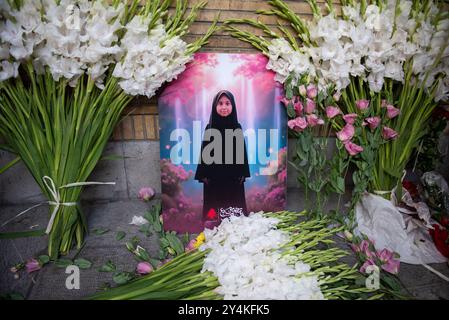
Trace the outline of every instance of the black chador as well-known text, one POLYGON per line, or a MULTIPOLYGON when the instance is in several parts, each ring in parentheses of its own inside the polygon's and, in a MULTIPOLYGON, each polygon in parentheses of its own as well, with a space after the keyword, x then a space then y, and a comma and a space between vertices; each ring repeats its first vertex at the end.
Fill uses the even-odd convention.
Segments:
POLYGON ((244 183, 246 178, 250 176, 246 147, 241 126, 238 121, 234 96, 228 91, 222 90, 214 98, 209 122, 205 129, 201 150, 200 161, 196 169, 195 179, 203 183, 203 221, 214 220, 218 222, 225 217, 233 214, 238 215, 242 214, 247 215, 244 183), (218 131, 221 136, 221 146, 215 142, 212 148, 212 144, 218 131), (221 161, 217 161, 220 157, 214 154, 221 147, 221 161), (233 130, 231 135, 227 131, 228 140, 226 143, 226 129, 233 130), (210 155, 213 159, 212 164, 210 159, 205 161, 206 155, 210 155), (218 130, 213 133, 208 129, 214 129, 218 130), (207 148, 205 155, 202 151, 207 148), (226 105, 222 106, 225 102, 228 108, 226 111, 226 105), (232 156, 229 154, 232 150, 232 156))

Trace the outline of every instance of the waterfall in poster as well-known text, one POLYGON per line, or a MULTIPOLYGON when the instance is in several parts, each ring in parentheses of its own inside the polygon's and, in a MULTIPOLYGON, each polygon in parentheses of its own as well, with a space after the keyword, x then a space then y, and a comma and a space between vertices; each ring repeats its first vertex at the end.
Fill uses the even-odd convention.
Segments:
POLYGON ((277 211, 285 209, 286 197, 287 132, 285 107, 279 102, 283 94, 281 85, 274 80, 274 73, 266 69, 267 58, 260 54, 235 54, 197 53, 194 59, 180 76, 163 90, 158 100, 159 112, 162 197, 162 211, 165 229, 182 233, 187 232, 196 233, 219 224, 221 220, 230 215, 240 215, 255 211, 277 211))

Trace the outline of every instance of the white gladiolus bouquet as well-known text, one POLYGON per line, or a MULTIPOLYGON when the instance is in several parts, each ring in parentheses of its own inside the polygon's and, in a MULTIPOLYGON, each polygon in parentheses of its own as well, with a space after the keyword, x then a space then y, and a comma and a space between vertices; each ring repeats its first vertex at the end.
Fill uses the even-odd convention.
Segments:
POLYGON ((0 134, 24 162, 48 199, 52 214, 46 231, 49 235, 49 255, 54 258, 69 251, 75 240, 80 247, 87 227, 79 206, 79 199, 82 188, 88 184, 100 184, 86 181, 101 157, 103 149, 128 102, 136 95, 144 95, 150 98, 163 83, 173 80, 182 72, 197 50, 205 43, 215 29, 215 22, 204 36, 189 45, 181 39, 205 2, 196 3, 187 15, 187 2, 178 1, 173 15, 167 13, 172 0, 154 0, 144 2, 141 7, 139 0, 119 1, 94 0, 28 0, 30 1, 0 1, 0 92, 0 134))
MULTIPOLYGON (((284 84, 289 101, 295 102, 295 96, 290 92, 297 92, 302 82, 315 83, 322 94, 337 91, 338 107, 346 114, 355 114, 358 118, 376 120, 379 114, 388 120, 388 126, 383 126, 381 132, 390 142, 381 145, 370 163, 375 163, 368 191, 380 191, 386 195, 399 184, 405 168, 425 132, 432 112, 438 101, 449 99, 449 12, 446 4, 433 1, 385 0, 341 0, 341 11, 336 11, 331 0, 326 1, 327 14, 323 13, 315 0, 308 1, 314 16, 310 22, 295 14, 283 0, 270 0, 273 10, 257 11, 261 14, 274 15, 290 25, 279 24, 277 33, 259 21, 244 19, 231 19, 226 22, 232 35, 255 46, 269 58, 268 68, 276 72, 276 80, 284 84), (270 39, 237 29, 231 24, 248 23, 262 30, 270 39)), ((362 152, 359 156, 366 160, 366 155, 362 152)), ((397 187, 398 194, 402 191, 402 187, 397 187)), ((343 129, 336 125, 335 130, 343 129)))
POLYGON ((356 298, 377 299, 381 298, 385 292, 382 287, 378 292, 358 284, 364 277, 354 268, 338 260, 347 254, 344 250, 334 247, 332 237, 344 228, 329 227, 330 222, 328 218, 304 220, 305 212, 298 213, 282 211, 271 213, 257 212, 247 216, 234 216, 223 220, 219 226, 212 230, 207 229, 194 240, 193 246, 188 245, 185 253, 177 256, 161 267, 149 274, 128 283, 94 295, 91 299, 103 300, 148 299, 293 299, 301 300, 320 299, 352 299, 356 298))

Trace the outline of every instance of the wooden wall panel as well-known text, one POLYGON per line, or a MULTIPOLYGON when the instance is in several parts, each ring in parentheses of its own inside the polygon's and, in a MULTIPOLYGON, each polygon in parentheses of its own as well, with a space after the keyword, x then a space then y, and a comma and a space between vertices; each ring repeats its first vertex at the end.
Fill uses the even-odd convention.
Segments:
MULTIPOLYGON (((125 109, 124 114, 125 118, 121 121, 115 130, 112 139, 117 140, 159 140, 158 119, 157 96, 150 100, 142 97, 134 100, 129 107, 125 109)), ((208 0, 206 7, 200 12, 196 20, 191 26, 189 34, 183 38, 189 42, 193 41, 205 33, 216 16, 220 12, 219 26, 223 21, 230 18, 257 18, 256 10, 267 10, 271 8, 267 0, 208 0)), ((220 30, 211 37, 208 44, 200 50, 204 52, 225 52, 229 53, 250 52, 258 52, 252 46, 244 42, 229 36, 226 31, 220 30)), ((312 13, 309 6, 306 1, 296 0, 290 0, 285 2, 298 14, 302 17, 307 20, 312 18, 312 13)), ((277 19, 272 16, 260 16, 260 20, 270 26, 274 27, 277 23, 277 19)), ((250 26, 241 25, 240 28, 246 31, 250 31, 258 35, 263 35, 259 30, 250 26)), ((188 7, 190 8, 200 0, 189 0, 188 7)), ((340 11, 339 0, 334 0, 336 11, 340 11)), ((318 0, 319 5, 324 8, 325 0, 318 0)))

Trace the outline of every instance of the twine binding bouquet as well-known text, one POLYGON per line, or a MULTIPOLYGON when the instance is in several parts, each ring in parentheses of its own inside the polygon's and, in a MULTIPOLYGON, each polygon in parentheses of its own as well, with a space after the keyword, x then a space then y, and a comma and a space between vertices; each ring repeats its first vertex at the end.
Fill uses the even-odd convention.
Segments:
POLYGON ((366 288, 364 279, 356 269, 338 260, 347 254, 344 250, 332 246, 334 241, 330 238, 343 229, 328 227, 330 220, 326 218, 322 219, 304 220, 305 212, 300 213, 283 211, 271 213, 252 213, 248 216, 234 216, 226 219, 217 227, 212 230, 207 229, 196 239, 196 243, 187 252, 176 257, 150 274, 137 279, 127 284, 94 295, 91 299, 109 299, 113 300, 134 299, 287 299, 301 300, 322 299, 350 299, 357 298, 378 299, 383 296, 383 289, 377 290, 366 288))
POLYGON ((151 97, 162 84, 175 78, 181 73, 196 51, 205 44, 215 28, 215 22, 203 37, 188 45, 181 39, 205 2, 197 3, 188 14, 186 2, 178 1, 173 15, 168 15, 171 0, 146 1, 141 7, 138 0, 127 1, 47 0, 27 1, 2 1, 0 5, 2 20, 0 24, 0 134, 11 148, 19 155, 48 199, 52 214, 49 226, 48 254, 55 259, 60 253, 66 254, 75 243, 81 246, 86 229, 86 222, 79 205, 80 194, 85 185, 94 183, 86 181, 99 160, 106 144, 126 105, 136 94, 151 97))

